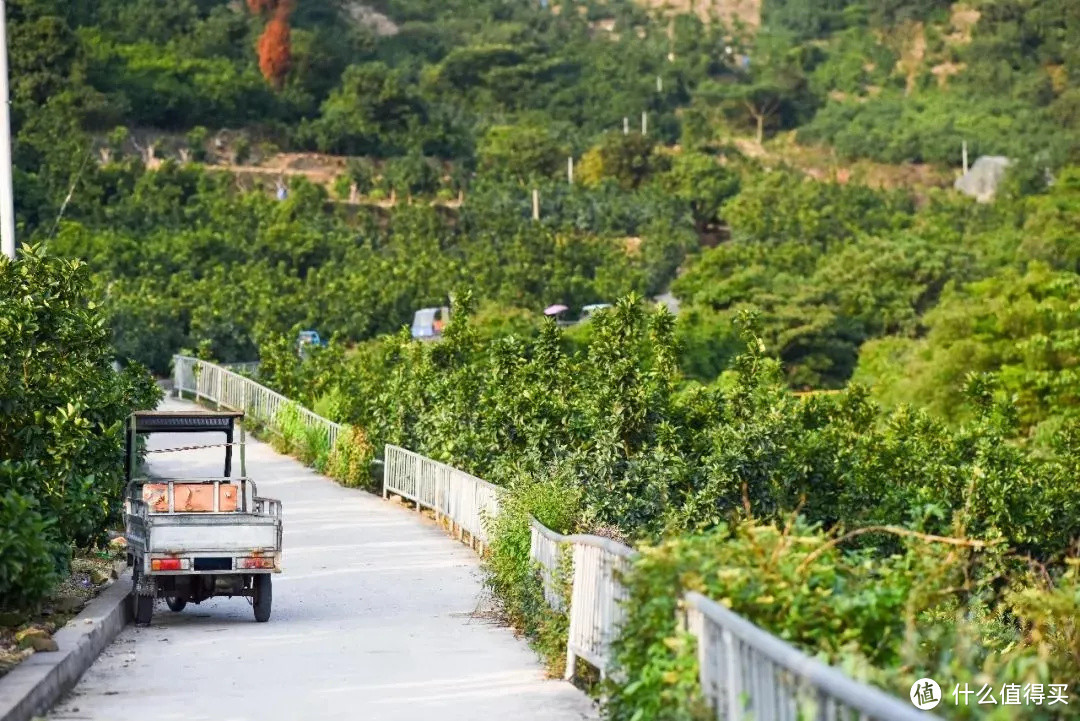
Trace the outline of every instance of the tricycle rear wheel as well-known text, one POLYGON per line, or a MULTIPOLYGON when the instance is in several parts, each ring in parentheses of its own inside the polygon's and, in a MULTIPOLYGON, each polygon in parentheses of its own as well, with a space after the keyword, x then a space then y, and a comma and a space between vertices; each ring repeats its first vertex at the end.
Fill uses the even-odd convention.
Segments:
POLYGON ((145 626, 149 625, 152 618, 155 600, 155 595, 140 593, 140 590, 146 591, 141 565, 144 559, 140 558, 133 565, 133 571, 132 575, 133 583, 131 599, 132 603, 132 616, 136 625, 145 626))
POLYGON ((151 623, 155 599, 153 596, 134 594, 133 599, 133 611, 134 621, 136 625, 147 626, 151 623))
POLYGON ((253 605, 255 620, 258 622, 265 622, 269 620, 271 614, 272 600, 272 579, 270 574, 259 574, 254 576, 253 583, 253 605))

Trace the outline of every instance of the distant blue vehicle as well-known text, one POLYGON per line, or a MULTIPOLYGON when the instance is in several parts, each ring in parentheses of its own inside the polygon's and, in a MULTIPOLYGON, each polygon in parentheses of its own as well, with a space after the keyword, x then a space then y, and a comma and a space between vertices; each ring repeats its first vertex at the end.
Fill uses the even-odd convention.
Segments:
POLYGON ((305 357, 309 346, 324 347, 328 344, 326 341, 321 339, 317 331, 311 330, 308 330, 299 332, 298 339, 298 354, 301 358, 305 357))

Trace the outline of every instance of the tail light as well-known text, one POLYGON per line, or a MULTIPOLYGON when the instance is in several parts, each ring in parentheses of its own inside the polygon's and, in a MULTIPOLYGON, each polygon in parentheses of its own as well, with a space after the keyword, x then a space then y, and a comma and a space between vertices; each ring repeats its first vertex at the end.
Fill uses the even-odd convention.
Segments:
POLYGON ((189 559, 171 558, 156 558, 151 560, 151 571, 171 571, 188 570, 190 561, 189 559))
POLYGON ((275 559, 272 557, 246 557, 237 559, 237 568, 244 569, 273 569, 275 566, 275 559))

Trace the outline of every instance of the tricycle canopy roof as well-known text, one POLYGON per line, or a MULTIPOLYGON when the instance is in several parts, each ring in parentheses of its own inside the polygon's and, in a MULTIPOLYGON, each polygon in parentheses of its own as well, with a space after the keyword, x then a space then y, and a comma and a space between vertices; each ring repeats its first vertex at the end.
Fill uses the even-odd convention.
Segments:
POLYGON ((201 411, 197 412, 181 411, 137 411, 132 414, 135 434, 143 434, 165 432, 231 432, 235 421, 244 417, 244 413, 239 411, 201 411))

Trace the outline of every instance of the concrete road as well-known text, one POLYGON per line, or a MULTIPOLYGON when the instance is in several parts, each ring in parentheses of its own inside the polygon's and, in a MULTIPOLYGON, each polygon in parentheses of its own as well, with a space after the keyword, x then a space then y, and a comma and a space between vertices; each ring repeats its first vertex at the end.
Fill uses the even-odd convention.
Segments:
MULTIPOLYGON (((54 719, 217 721, 377 720, 562 721, 596 717, 590 700, 567 682, 546 679, 537 656, 510 630, 489 619, 478 559, 473 552, 409 510, 360 491, 343 488, 262 443, 248 440, 248 473, 256 480, 260 495, 281 498, 284 509, 284 573, 274 577, 273 615, 268 623, 256 623, 246 598, 212 599, 175 614, 159 601, 150 628, 127 627, 48 717, 54 719)), ((151 456, 153 472, 162 475, 219 476, 223 448, 151 456)), ((150 449, 219 442, 213 435, 151 436, 150 449)), ((193 407, 169 399, 165 408, 193 407)))

